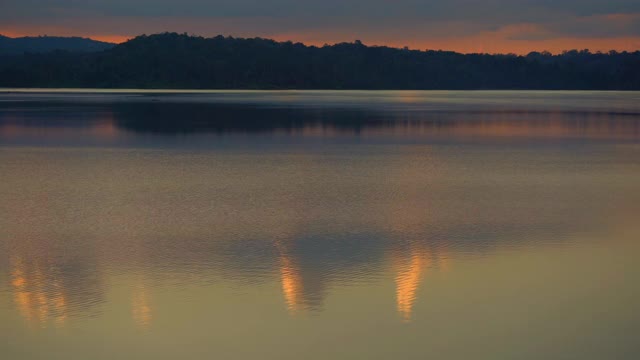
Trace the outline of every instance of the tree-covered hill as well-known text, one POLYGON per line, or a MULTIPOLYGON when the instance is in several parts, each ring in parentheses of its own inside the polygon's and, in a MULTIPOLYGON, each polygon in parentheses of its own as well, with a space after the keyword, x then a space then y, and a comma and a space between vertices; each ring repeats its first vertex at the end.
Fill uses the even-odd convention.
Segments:
POLYGON ((246 39, 218 36, 211 39, 172 33, 166 33, 148 36, 141 36, 109 49, 92 53, 61 51, 37 54, 0 55, 0 87, 80 87, 103 88, 179 88, 202 89, 603 89, 640 90, 640 51, 626 52, 593 53, 573 50, 557 55, 546 53, 531 53, 525 56, 477 54, 462 54, 445 51, 423 51, 364 45, 358 41, 321 47, 257 38, 246 39))
POLYGON ((49 36, 23 37, 13 38, 0 35, 0 55, 31 53, 42 53, 51 52, 57 50, 63 50, 77 52, 93 52, 100 51, 112 48, 116 44, 78 37, 59 37, 49 36))

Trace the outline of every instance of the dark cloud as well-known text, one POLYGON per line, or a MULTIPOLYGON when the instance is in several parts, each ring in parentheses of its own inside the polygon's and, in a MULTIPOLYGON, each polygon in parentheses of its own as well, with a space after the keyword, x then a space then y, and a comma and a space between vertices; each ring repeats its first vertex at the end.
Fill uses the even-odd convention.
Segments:
POLYGON ((424 19, 455 20, 491 20, 500 19, 525 20, 541 20, 557 12, 577 16, 586 16, 616 13, 627 13, 640 12, 640 3, 636 0, 497 0, 451 0, 447 1, 413 0, 273 0, 267 1, 251 0, 110 0, 4 0, 0 6, 3 11, 3 19, 15 16, 41 18, 48 18, 52 11, 68 11, 72 13, 100 14, 106 16, 126 16, 149 17, 165 16, 188 17, 238 17, 269 16, 273 17, 312 16, 319 18, 341 17, 386 18, 420 17, 424 19))

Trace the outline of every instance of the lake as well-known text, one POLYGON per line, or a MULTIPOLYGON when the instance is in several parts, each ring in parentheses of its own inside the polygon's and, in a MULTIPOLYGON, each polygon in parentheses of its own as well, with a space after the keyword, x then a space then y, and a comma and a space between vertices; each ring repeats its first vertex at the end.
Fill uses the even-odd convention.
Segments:
POLYGON ((179 91, 15 90, 0 91, 0 359, 19 359, 640 359, 640 118, 640 92, 410 91, 179 91))

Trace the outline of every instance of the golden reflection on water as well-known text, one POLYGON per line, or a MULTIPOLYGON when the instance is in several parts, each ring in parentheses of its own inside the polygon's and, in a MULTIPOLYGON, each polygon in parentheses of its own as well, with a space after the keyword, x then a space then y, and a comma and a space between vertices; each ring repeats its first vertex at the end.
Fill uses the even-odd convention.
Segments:
POLYGON ((410 321, 412 309, 417 296, 417 292, 420 282, 428 264, 428 259, 423 252, 412 252, 408 263, 396 263, 396 295, 397 309, 404 321, 410 321))
MULTIPOLYGON (((56 327, 62 327, 66 325, 69 319, 69 296, 74 290, 70 288, 69 279, 63 279, 56 269, 61 265, 56 263, 53 259, 40 258, 38 254, 32 253, 28 256, 18 256, 10 254, 10 287, 14 304, 17 311, 30 327, 46 328, 52 325, 56 327)), ((147 328, 151 325, 153 317, 151 293, 143 278, 134 275, 135 282, 131 294, 131 317, 134 323, 141 328, 147 328)), ((76 301, 86 306, 96 301, 98 297, 95 293, 76 294, 76 301), (88 297, 83 299, 82 295, 88 297)), ((82 293, 88 290, 81 287, 75 291, 82 293)))
MULTIPOLYGON (((365 226, 378 234, 389 246, 375 255, 390 260, 397 314, 405 321, 412 320, 423 282, 430 271, 447 271, 449 259, 445 242, 432 241, 427 234, 433 227, 455 232, 456 226, 479 223, 486 227, 500 229, 525 225, 525 229, 546 227, 548 204, 579 204, 579 192, 546 190, 562 190, 579 185, 569 173, 556 184, 546 179, 544 187, 528 187, 515 181, 502 188, 483 186, 482 180, 504 180, 483 171, 483 165, 439 159, 447 153, 434 153, 433 147, 412 147, 397 152, 396 157, 349 163, 349 170, 376 181, 369 184, 378 194, 375 198, 355 184, 363 178, 337 176, 336 171, 346 170, 340 164, 320 162, 321 158, 305 154, 286 158, 288 176, 284 177, 268 173, 256 163, 234 168, 235 164, 244 164, 245 158, 229 157, 211 174, 208 157, 192 159, 196 176, 181 178, 182 184, 170 181, 186 174, 170 172, 183 158, 160 164, 162 153, 150 153, 150 158, 131 160, 125 152, 106 155, 124 157, 118 161, 101 163, 91 159, 75 163, 66 174, 39 175, 50 168, 33 165, 31 176, 13 176, 13 186, 26 188, 45 179, 50 188, 57 176, 61 177, 59 186, 68 192, 61 204, 32 192, 34 207, 21 199, 22 194, 6 193, 16 197, 11 213, 15 220, 10 222, 16 238, 28 235, 31 228, 19 225, 25 219, 34 224, 38 218, 43 236, 11 254, 10 283, 17 311, 30 323, 46 327, 49 319, 58 325, 66 324, 70 313, 97 303, 102 289, 93 289, 98 284, 107 282, 102 273, 105 262, 93 255, 103 256, 116 264, 130 261, 150 266, 161 266, 152 258, 177 259, 207 265, 208 257, 194 257, 188 246, 176 246, 166 249, 159 245, 146 246, 143 237, 177 229, 176 244, 181 243, 180 235, 205 238, 216 231, 231 236, 234 241, 257 237, 282 239, 270 243, 276 247, 274 272, 281 288, 284 304, 291 315, 319 308, 336 274, 361 276, 356 269, 347 271, 307 263, 310 252, 301 255, 295 245, 309 224, 320 223, 333 227, 332 236, 365 226), (69 209, 59 206, 70 202, 79 208, 72 215, 80 215, 68 230, 100 237, 105 242, 82 239, 83 249, 73 258, 48 248, 50 240, 43 233, 56 231, 58 224, 46 220, 69 209), (148 179, 165 179, 175 189, 198 197, 168 198, 160 190, 165 184, 89 179, 71 186, 65 181, 69 174, 84 173, 93 166, 106 166, 103 173, 115 173, 125 167, 147 170, 148 179), (120 207, 123 212, 116 215, 100 212, 100 207, 81 208, 84 198, 98 194, 105 196, 99 200, 110 208, 120 207), (238 196, 220 198, 215 207, 209 207, 209 201, 223 192, 206 192, 218 182, 224 184, 224 191, 238 196), (499 199, 511 199, 508 205, 525 203, 529 206, 521 210, 514 206, 503 206, 475 188, 487 190, 499 199), (158 212, 154 221, 144 211, 162 209, 165 204, 171 204, 166 213, 158 212), (115 238, 133 238, 122 244, 129 251, 122 251, 112 244, 115 238), (465 172, 460 173, 462 167, 477 176, 476 182, 467 183, 465 172), (261 208, 243 200, 249 193, 253 199, 262 199, 261 208), (326 194, 320 198, 310 198, 319 188, 326 194), (189 213, 184 205, 206 211, 189 213), (414 239, 408 249, 401 247, 406 239, 414 239), (476 208, 461 208, 469 199, 476 208), (156 197, 137 196, 154 190, 156 197), (492 212, 480 211, 490 205, 496 206, 492 212), (61 272, 69 264, 80 268, 61 272), (236 209, 233 216, 219 209, 236 209), (242 170, 238 173, 224 172, 224 168, 242 170), (277 209, 268 216, 261 209, 277 209), (184 216, 174 223, 174 212, 184 216), (127 203, 135 198, 134 206, 120 206, 127 203), (303 174, 315 174, 313 178, 304 178, 303 174), (474 191, 464 191, 473 184, 474 191), (339 205, 344 212, 335 213, 339 205), (210 176, 206 184, 200 180, 210 176), (92 234, 98 227, 102 233, 92 234), (459 191, 450 192, 455 185, 459 191)), ((135 285, 127 300, 131 319, 140 328, 149 328, 158 316, 147 277, 133 279, 135 285)), ((635 185, 631 180, 620 183, 617 191, 628 197, 635 185)), ((63 164, 70 161, 66 152, 50 155, 63 164)), ((233 258, 225 258, 223 265, 236 270, 233 258)), ((602 184, 603 180, 595 176, 583 185, 602 184)), ((77 245, 62 237, 66 249, 75 249, 77 245)), ((521 154, 530 163, 533 155, 521 154)), ((170 271, 186 271, 177 266, 170 271)), ((463 235, 472 239, 474 233, 463 235)), ((633 152, 636 148, 620 149, 633 152)), ((569 207, 577 215, 582 213, 569 207)))
POLYGON ((293 255, 291 255, 287 244, 283 241, 277 239, 274 243, 278 252, 280 278, 285 304, 290 315, 294 316, 304 310, 308 310, 308 305, 305 299, 304 286, 300 268, 298 262, 293 255))
POLYGON ((151 303, 150 294, 147 288, 143 285, 134 288, 132 296, 132 318, 136 324, 141 328, 147 328, 151 326, 152 319, 153 317, 151 303))
POLYGON ((39 261, 27 262, 24 258, 18 257, 12 257, 10 261, 12 267, 11 274, 11 282, 14 301, 19 312, 30 325, 35 325, 41 327, 46 327, 51 320, 55 326, 63 326, 67 319, 67 303, 64 286, 56 279, 47 273, 49 266, 43 266, 39 261))
POLYGON ((414 306, 418 297, 418 290, 428 270, 436 270, 445 271, 449 269, 449 261, 445 254, 438 251, 433 252, 413 246, 410 250, 409 254, 404 256, 396 253, 392 257, 393 268, 395 273, 397 311, 405 322, 411 321, 411 317, 414 306))
MULTIPOLYGON (((596 114, 578 120, 545 114, 521 121, 510 120, 511 114, 491 114, 453 123, 400 121, 395 127, 338 128, 321 124, 301 127, 301 135, 337 135, 358 130, 362 136, 341 142, 280 146, 281 137, 254 138, 265 143, 254 149, 241 142, 227 149, 183 147, 172 137, 137 136, 115 118, 77 130, 22 126, 19 120, 0 127, 2 139, 39 134, 61 148, 26 142, 34 148, 3 145, 0 157, 2 166, 0 191, 0 313, 0 331, 14 348, 34 347, 41 354, 61 353, 60 358, 98 358, 78 355, 78 348, 99 349, 106 344, 123 353, 140 349, 141 358, 209 357, 222 358, 256 358, 255 354, 236 357, 234 351, 255 350, 280 358, 342 358, 308 350, 314 346, 334 343, 351 352, 343 358, 391 358, 384 350, 406 350, 407 358, 422 358, 429 353, 512 349, 505 357, 520 358, 522 344, 557 355, 557 339, 575 340, 562 354, 593 353, 585 344, 613 344, 627 350, 634 341, 629 325, 636 323, 637 286, 631 280, 637 273, 637 226, 640 146, 636 142, 604 142, 503 144, 368 142, 366 134, 433 134, 515 138, 531 136, 544 138, 637 139, 640 128, 635 118, 615 119, 596 114), (133 141, 124 150, 66 147, 63 139, 79 139, 87 136, 133 141), (622 217, 632 218, 632 233, 619 224, 622 217), (348 332, 348 340, 335 343, 341 331, 348 332), (80 329, 71 336, 61 329, 80 329), (452 343, 471 344, 452 349, 452 343)), ((207 146, 231 141, 222 137, 205 139, 207 146)))
POLYGON ((280 258, 280 269, 282 288, 283 294, 288 311, 293 315, 303 309, 304 305, 302 301, 302 293, 303 289, 302 284, 302 280, 298 269, 294 264, 291 258, 281 253, 280 258))

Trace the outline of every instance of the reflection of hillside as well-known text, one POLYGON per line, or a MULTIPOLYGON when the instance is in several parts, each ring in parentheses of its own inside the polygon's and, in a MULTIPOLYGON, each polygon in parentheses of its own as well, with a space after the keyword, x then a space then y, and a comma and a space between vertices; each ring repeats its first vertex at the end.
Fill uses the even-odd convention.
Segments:
POLYGON ((331 286, 367 281, 379 271, 383 258, 380 241, 374 237, 352 237, 346 236, 337 242, 335 238, 319 237, 311 238, 302 235, 283 241, 274 241, 277 249, 278 265, 282 289, 287 307, 292 314, 307 310, 320 310, 331 286))
POLYGON ((637 115, 608 113, 573 112, 479 111, 418 111, 408 112, 326 108, 276 108, 236 105, 177 103, 131 103, 116 105, 114 109, 118 125, 125 129, 139 132, 162 133, 190 133, 194 132, 233 133, 244 133, 286 131, 302 135, 329 136, 341 133, 355 133, 365 135, 456 136, 531 137, 640 138, 640 122, 637 115))
MULTIPOLYGON (((442 261, 459 253, 487 252, 504 245, 514 246, 536 231, 545 231, 561 223, 548 210, 551 199, 557 212, 576 211, 575 193, 560 191, 576 182, 545 182, 546 186, 522 192, 523 185, 495 186, 494 181, 502 179, 482 170, 483 164, 469 163, 457 153, 435 151, 430 147, 409 147, 379 156, 363 156, 353 160, 340 154, 318 155, 310 151, 269 157, 266 165, 262 157, 235 155, 156 157, 156 152, 95 163, 93 158, 67 170, 65 175, 9 177, 8 185, 16 189, 38 186, 44 177, 51 193, 64 195, 25 200, 18 191, 5 198, 7 230, 17 239, 33 235, 29 222, 40 221, 38 242, 63 245, 48 252, 45 245, 21 248, 10 255, 23 260, 16 270, 15 294, 26 318, 38 313, 71 315, 92 307, 101 300, 102 266, 135 269, 145 267, 145 277, 136 280, 129 300, 134 321, 145 328, 153 319, 150 278, 162 280, 165 274, 187 281, 207 281, 207 275, 247 284, 270 281, 275 273, 290 312, 319 311, 332 288, 371 281, 387 271, 394 272, 397 309, 404 319, 410 320, 423 278, 442 261), (93 177, 67 184, 67 174, 84 174, 88 169, 110 177, 93 177), (87 234, 83 241, 60 235, 59 219, 66 219, 64 233, 87 234), (459 173, 461 168, 477 167, 470 172, 479 176, 471 182, 459 173), (101 206, 84 206, 85 199, 92 199, 101 206), (74 248, 73 258, 61 250, 74 248), (133 176, 142 176, 146 181, 131 181, 133 176), (37 300, 42 292, 52 300, 37 300), (38 286, 23 286, 25 280, 38 286), (55 235, 50 240, 45 228, 55 235)), ((555 228, 555 235, 571 230, 555 228)))
POLYGON ((639 115, 635 113, 626 113, 561 110, 554 111, 516 110, 490 106, 453 109, 449 107, 441 108, 402 107, 401 103, 388 107, 361 107, 318 104, 312 107, 304 106, 274 106, 236 103, 151 101, 133 102, 95 103, 84 101, 80 103, 50 102, 33 102, 0 104, 0 135, 7 138, 30 135, 39 135, 58 138, 80 132, 85 136, 98 138, 124 136, 126 132, 166 134, 214 134, 287 133, 299 136, 319 136, 328 137, 347 134, 369 136, 421 137, 534 138, 640 139, 640 124, 639 115))
MULTIPOLYGON (((175 189, 190 189, 184 192, 173 191, 174 183, 152 198, 144 197, 147 212, 120 213, 121 221, 130 221, 138 226, 118 238, 130 239, 133 232, 142 242, 138 256, 160 272, 169 270, 190 277, 204 269, 226 280, 249 284, 268 281, 276 273, 287 306, 293 313, 321 309, 325 298, 334 286, 369 281, 388 269, 395 273, 398 310, 408 320, 420 283, 429 269, 435 268, 457 253, 478 253, 491 251, 506 244, 512 246, 527 240, 526 236, 551 229, 557 234, 571 229, 557 229, 559 222, 548 209, 549 199, 554 199, 564 206, 576 206, 571 194, 558 191, 554 184, 523 192, 522 185, 495 186, 493 175, 481 171, 483 164, 466 163, 426 148, 411 148, 393 156, 350 162, 342 167, 335 164, 338 157, 323 161, 310 152, 271 158, 268 166, 247 161, 243 156, 234 156, 193 164, 199 171, 194 174, 176 170, 170 165, 162 164, 162 175, 181 178, 175 189), (461 166, 479 168, 472 171, 480 177, 473 182, 457 173, 461 166), (540 195, 536 198, 528 197, 533 193, 540 195), (510 202, 495 201, 508 198, 510 202)), ((160 165, 144 165, 142 159, 139 167, 159 171, 160 165)), ((556 205, 556 211, 562 212, 571 210, 556 205)), ((140 196, 132 190, 131 197, 140 196)))
MULTIPOLYGON (((580 151, 550 152, 544 147, 438 146, 431 143, 383 144, 362 142, 338 147, 310 146, 260 153, 252 149, 240 151, 151 151, 103 152, 99 150, 64 150, 23 155, 25 160, 7 162, 2 195, 3 230, 10 234, 11 287, 16 305, 28 321, 42 323, 52 319, 59 323, 102 302, 103 266, 122 269, 145 268, 147 278, 136 279, 128 305, 134 321, 145 328, 154 318, 149 278, 161 279, 168 274, 184 281, 209 281, 208 276, 251 285, 276 279, 291 313, 319 310, 333 287, 371 281, 387 271, 393 271, 397 310, 406 321, 411 318, 429 272, 460 254, 484 253, 550 238, 557 244, 564 235, 591 222, 595 214, 616 207, 626 189, 635 189, 630 177, 608 178, 598 162, 593 176, 580 151), (39 246, 21 246, 17 239, 39 237, 39 246), (618 188, 613 194, 608 186, 613 180, 618 188)), ((51 130, 43 130, 46 119, 21 123, 21 112, 0 115, 0 136, 32 132, 79 134, 73 129, 87 125, 90 136, 104 135, 158 141, 167 137, 143 134, 283 132, 304 136, 327 136, 356 133, 362 136, 458 136, 638 138, 638 120, 630 115, 563 113, 509 113, 421 112, 407 113, 301 109, 281 109, 214 105, 130 104, 107 105, 112 112, 85 111, 96 120, 61 122, 51 130), (96 114, 113 114, 103 119, 96 114)), ((53 118, 61 120, 67 110, 62 109, 53 118)))
POLYGON ((114 106, 117 124, 122 128, 130 131, 168 134, 176 133, 258 133, 280 131, 291 131, 298 132, 311 128, 330 131, 334 129, 340 131, 358 132, 365 128, 381 126, 385 123, 381 118, 367 112, 354 110, 338 109, 278 108, 248 106, 244 105, 234 105, 186 103, 125 103, 114 106))
POLYGON ((0 103, 0 134, 9 130, 35 131, 46 129, 47 133, 51 133, 55 135, 73 130, 94 130, 99 135, 103 132, 113 132, 113 107, 106 105, 100 105, 88 103, 69 103, 71 104, 44 102, 18 102, 16 103, 0 103))

